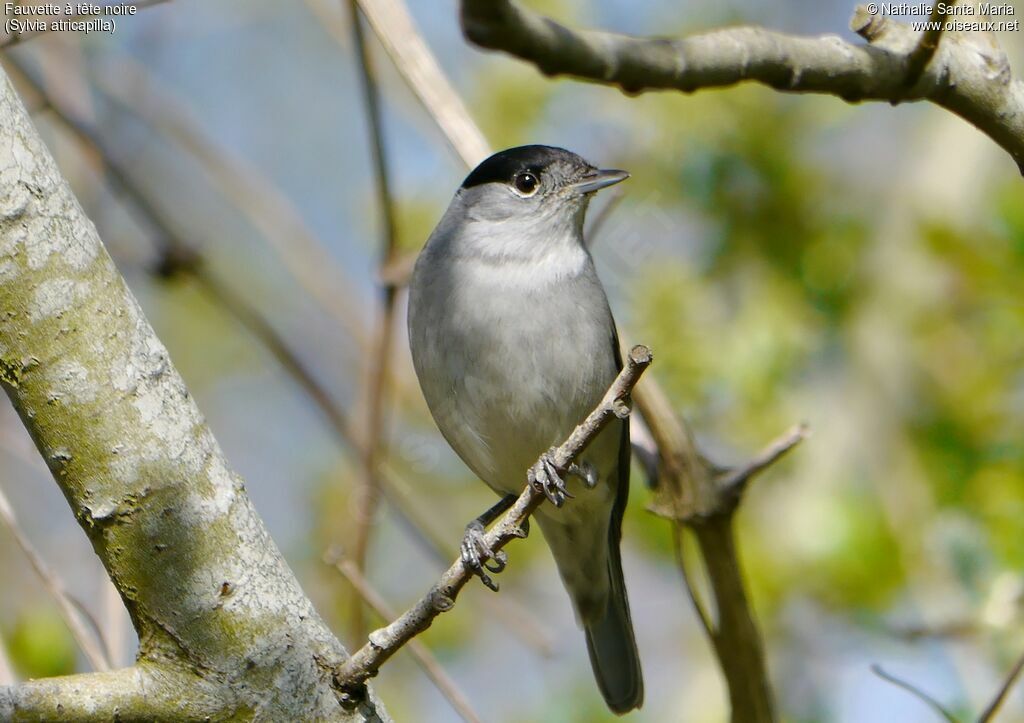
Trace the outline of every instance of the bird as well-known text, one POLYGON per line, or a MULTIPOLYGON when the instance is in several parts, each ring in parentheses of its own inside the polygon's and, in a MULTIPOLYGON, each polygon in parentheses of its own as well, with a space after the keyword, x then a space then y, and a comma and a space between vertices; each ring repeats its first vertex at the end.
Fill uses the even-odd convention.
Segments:
POLYGON ((623 365, 613 314, 584 239, 583 226, 588 203, 596 192, 630 177, 626 171, 598 169, 573 152, 552 146, 527 145, 496 152, 468 174, 418 256, 410 282, 407 322, 412 360, 427 406, 440 432, 464 464, 503 499, 467 526, 461 549, 463 562, 491 588, 498 590, 486 571, 500 572, 508 558, 487 548, 483 530, 522 493, 524 476, 554 504, 540 506, 534 514, 583 629, 593 672, 608 708, 621 715, 643 705, 643 681, 620 559, 622 521, 628 498, 630 459, 628 419, 614 420, 588 446, 569 470, 557 470, 551 453, 600 401, 623 365))

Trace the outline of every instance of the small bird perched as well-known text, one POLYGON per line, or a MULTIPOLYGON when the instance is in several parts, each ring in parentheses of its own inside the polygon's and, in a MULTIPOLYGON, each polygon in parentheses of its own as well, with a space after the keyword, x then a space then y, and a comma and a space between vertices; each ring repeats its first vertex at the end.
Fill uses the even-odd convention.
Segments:
POLYGON ((584 212, 594 192, 628 178, 626 171, 597 169, 572 152, 536 144, 502 151, 487 159, 468 175, 418 258, 410 286, 408 325, 413 362, 429 409, 442 434, 468 467, 504 499, 468 526, 461 550, 465 564, 496 590, 484 568, 498 573, 504 566, 504 553, 492 554, 483 541, 483 530, 521 493, 523 474, 555 504, 538 507, 536 517, 584 629, 594 675, 610 709, 621 714, 642 705, 643 684, 620 561, 621 524, 627 501, 630 466, 628 420, 617 420, 607 426, 568 471, 557 470, 548 451, 562 442, 599 402, 622 366, 614 319, 583 237, 584 212), (562 473, 581 478, 571 482, 591 488, 563 508, 564 499, 574 496, 562 473))

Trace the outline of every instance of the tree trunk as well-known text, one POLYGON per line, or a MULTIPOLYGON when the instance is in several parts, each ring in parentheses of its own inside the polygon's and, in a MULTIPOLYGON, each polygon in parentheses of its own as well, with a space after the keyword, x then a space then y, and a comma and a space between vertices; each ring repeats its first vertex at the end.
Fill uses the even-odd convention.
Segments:
POLYGON ((124 670, 47 679, 0 688, 0 719, 167 720, 254 718, 269 720, 382 720, 387 715, 372 696, 353 709, 342 709, 330 672, 347 654, 305 596, 246 495, 243 482, 231 469, 183 382, 40 139, 23 106, 5 76, 0 79, 0 381, 125 602, 141 642, 137 665, 124 670))

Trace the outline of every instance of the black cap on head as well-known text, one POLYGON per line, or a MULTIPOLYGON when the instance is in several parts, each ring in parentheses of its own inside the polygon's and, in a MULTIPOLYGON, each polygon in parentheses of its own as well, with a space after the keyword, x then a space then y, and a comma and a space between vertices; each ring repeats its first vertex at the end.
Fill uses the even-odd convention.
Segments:
POLYGON ((468 188, 491 182, 509 182, 518 172, 529 171, 537 174, 552 164, 559 162, 568 166, 576 166, 582 171, 593 167, 577 154, 561 148, 542 145, 528 145, 507 149, 494 154, 479 164, 464 180, 461 188, 468 188))

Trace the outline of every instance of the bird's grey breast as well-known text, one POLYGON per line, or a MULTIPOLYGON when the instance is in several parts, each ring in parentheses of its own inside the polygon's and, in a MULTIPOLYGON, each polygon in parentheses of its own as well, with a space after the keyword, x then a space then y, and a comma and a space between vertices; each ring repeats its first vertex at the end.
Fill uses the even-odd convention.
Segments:
POLYGON ((550 446, 560 442, 597 403, 617 372, 613 348, 614 328, 608 304, 588 253, 576 243, 574 249, 562 247, 545 262, 452 255, 448 250, 428 246, 417 265, 411 289, 409 323, 414 362, 431 412, 446 439, 475 473, 500 493, 520 491, 525 470, 550 446))

